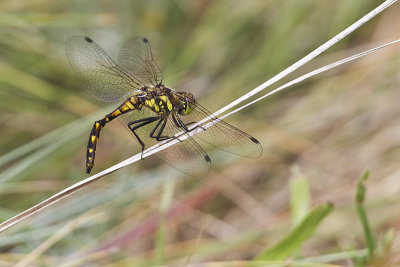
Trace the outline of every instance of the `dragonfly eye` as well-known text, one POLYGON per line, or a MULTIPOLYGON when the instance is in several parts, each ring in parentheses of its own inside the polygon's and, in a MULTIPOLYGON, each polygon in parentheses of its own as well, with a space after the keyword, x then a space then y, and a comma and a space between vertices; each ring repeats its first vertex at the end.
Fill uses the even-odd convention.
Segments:
POLYGON ((187 115, 191 113, 194 110, 196 102, 192 94, 191 93, 183 92, 177 92, 177 94, 179 98, 181 103, 181 107, 178 109, 178 113, 182 115, 187 115))
POLYGON ((190 114, 193 110, 194 108, 194 104, 191 103, 186 100, 183 105, 181 112, 182 115, 186 115, 190 114))
POLYGON ((178 113, 181 115, 187 115, 191 113, 194 109, 195 108, 195 104, 191 102, 186 99, 181 101, 181 105, 178 110, 178 113))

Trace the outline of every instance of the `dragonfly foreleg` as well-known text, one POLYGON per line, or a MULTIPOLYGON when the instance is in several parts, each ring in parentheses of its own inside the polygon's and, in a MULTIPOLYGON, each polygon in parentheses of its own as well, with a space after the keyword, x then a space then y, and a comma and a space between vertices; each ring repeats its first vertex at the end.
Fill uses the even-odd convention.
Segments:
MULTIPOLYGON (((198 125, 192 129, 189 129, 189 131, 191 131, 199 127, 200 128, 205 131, 206 129, 200 125, 198 125)), ((187 126, 198 123, 194 121, 192 122, 186 123, 185 125, 187 126)))

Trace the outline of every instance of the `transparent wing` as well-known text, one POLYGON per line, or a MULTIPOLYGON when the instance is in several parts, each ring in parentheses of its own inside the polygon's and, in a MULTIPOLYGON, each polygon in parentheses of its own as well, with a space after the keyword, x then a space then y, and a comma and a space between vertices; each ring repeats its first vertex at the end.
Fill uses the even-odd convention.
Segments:
POLYGON ((154 86, 162 82, 162 75, 160 70, 155 62, 154 62, 150 45, 149 41, 143 37, 137 37, 127 41, 121 50, 119 56, 118 61, 118 65, 119 65, 133 76, 139 79, 147 85, 152 85, 154 86))
POLYGON ((257 158, 261 156, 263 151, 262 147, 258 140, 246 133, 224 121, 214 116, 212 116, 210 112, 198 103, 196 103, 195 109, 188 115, 180 117, 183 122, 190 125, 191 122, 198 122, 206 118, 210 120, 218 122, 217 123, 194 136, 195 137, 220 149, 240 156, 252 158, 257 158))
MULTIPOLYGON (((193 138, 190 137, 169 147, 155 154, 157 156, 173 167, 187 174, 197 177, 205 177, 209 175, 211 164, 210 159, 206 152, 201 147, 193 138)), ((153 122, 140 128, 135 131, 144 143, 145 145, 145 149, 149 148, 159 142, 155 138, 151 138, 150 134, 158 122, 153 122)), ((120 121, 126 126, 129 122, 148 117, 156 116, 150 111, 143 109, 144 110, 130 112, 120 116, 120 121)), ((172 120, 171 116, 169 116, 161 136, 173 137, 176 133, 181 132, 180 128, 176 127, 172 120)), ((136 138, 132 135, 136 142, 140 151, 141 148, 136 138)), ((132 133, 128 127, 127 126, 128 131, 132 133)))
POLYGON ((89 93, 98 100, 106 102, 112 102, 119 101, 142 87, 140 80, 126 72, 120 67, 92 40, 88 37, 82 36, 74 36, 66 40, 66 51, 67 57, 71 65, 75 72, 78 79, 89 93))

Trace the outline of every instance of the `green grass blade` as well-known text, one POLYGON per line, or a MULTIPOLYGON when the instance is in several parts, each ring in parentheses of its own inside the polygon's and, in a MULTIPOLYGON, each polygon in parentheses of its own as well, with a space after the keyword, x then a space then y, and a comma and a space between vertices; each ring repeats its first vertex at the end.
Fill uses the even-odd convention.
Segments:
POLYGON ((314 232, 316 228, 322 220, 326 216, 331 212, 333 208, 333 204, 329 203, 318 206, 315 208, 280 242, 276 245, 259 254, 257 258, 259 260, 281 260, 288 256, 301 247, 301 246, 307 239, 311 237, 314 232))
MULTIPOLYGON (((311 208, 311 198, 308 181, 305 177, 303 177, 299 169, 295 166, 292 170, 293 174, 289 184, 290 190, 290 202, 291 206, 292 224, 294 228, 306 217, 309 212, 311 208)), ((296 250, 298 251, 294 251, 293 256, 294 258, 298 258, 301 254, 301 250, 296 250)))
POLYGON ((368 221, 367 217, 366 212, 363 205, 364 202, 366 189, 364 185, 364 182, 368 179, 369 175, 369 171, 367 169, 360 178, 358 183, 356 197, 355 202, 356 200, 356 209, 361 222, 364 234, 368 249, 369 253, 368 252, 369 257, 372 255, 376 247, 376 241, 374 236, 371 231, 368 221))
POLYGON ((294 170, 294 176, 292 180, 291 178, 290 185, 290 196, 291 196, 290 200, 293 226, 296 226, 305 218, 309 211, 311 206, 311 199, 308 181, 306 178, 302 177, 298 170, 294 170))
POLYGON ((159 227, 156 233, 155 242, 155 256, 153 264, 156 265, 161 264, 165 261, 164 258, 164 250, 166 243, 167 225, 167 220, 166 216, 170 206, 173 200, 174 184, 174 179, 166 179, 163 189, 160 206, 160 220, 159 227))
MULTIPOLYGON (((310 262, 322 262, 320 263, 329 262, 335 262, 354 259, 362 258, 366 256, 368 252, 367 249, 363 249, 359 250, 350 250, 328 254, 320 255, 313 257, 309 257, 303 260, 305 261, 310 262)), ((304 261, 302 260, 300 260, 300 261, 304 261)))

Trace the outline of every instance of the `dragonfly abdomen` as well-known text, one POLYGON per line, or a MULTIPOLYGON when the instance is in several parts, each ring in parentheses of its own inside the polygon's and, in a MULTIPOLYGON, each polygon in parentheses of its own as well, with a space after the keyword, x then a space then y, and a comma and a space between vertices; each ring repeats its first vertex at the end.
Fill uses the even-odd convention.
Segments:
POLYGON ((86 173, 90 173, 93 167, 94 163, 96 146, 100 135, 100 132, 105 125, 109 122, 123 114, 133 110, 140 110, 144 104, 135 96, 128 98, 128 99, 116 109, 110 113, 106 115, 101 119, 95 122, 91 131, 87 147, 86 168, 86 173))

